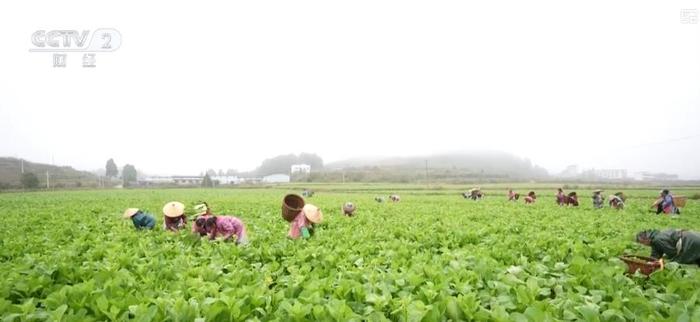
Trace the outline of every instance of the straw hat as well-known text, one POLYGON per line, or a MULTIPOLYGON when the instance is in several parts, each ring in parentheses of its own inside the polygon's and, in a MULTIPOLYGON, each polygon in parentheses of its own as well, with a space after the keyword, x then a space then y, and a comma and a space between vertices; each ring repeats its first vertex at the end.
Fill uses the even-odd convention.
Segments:
POLYGON ((352 202, 347 202, 343 205, 342 209, 346 214, 350 213, 350 214, 355 211, 356 207, 352 202))
POLYGON ((123 218, 130 218, 134 216, 139 210, 138 208, 129 208, 125 210, 123 214, 123 218))
POLYGON ((323 216, 322 212, 319 208, 315 206, 310 204, 306 204, 303 208, 303 212, 308 220, 316 224, 322 222, 323 218, 323 216))
POLYGON ((592 192, 597 193, 603 192, 603 190, 599 189, 597 189, 592 192))
POLYGON ((175 201, 171 201, 173 202, 168 202, 163 208, 163 212, 165 216, 170 217, 178 217, 184 214, 185 207, 182 203, 175 201))
POLYGON ((202 203, 195 206, 194 207, 195 211, 197 212, 196 215, 196 216, 200 216, 205 214, 207 212, 208 208, 206 204, 202 203))

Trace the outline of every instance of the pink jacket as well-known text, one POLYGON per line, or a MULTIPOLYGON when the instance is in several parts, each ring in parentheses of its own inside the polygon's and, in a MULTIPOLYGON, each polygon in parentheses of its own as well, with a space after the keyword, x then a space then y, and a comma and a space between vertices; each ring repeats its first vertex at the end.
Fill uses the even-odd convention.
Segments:
POLYGON ((307 227, 311 226, 311 222, 307 219, 303 212, 299 212, 299 213, 291 223, 290 221, 290 228, 288 233, 288 237, 295 239, 299 238, 301 235, 301 231, 302 227, 307 227))
POLYGON ((214 229, 210 232, 210 239, 215 239, 218 235, 222 235, 226 240, 236 234, 237 238, 236 241, 239 242, 246 240, 246 231, 245 227, 243 223, 239 218, 231 216, 216 216, 216 225, 214 229))

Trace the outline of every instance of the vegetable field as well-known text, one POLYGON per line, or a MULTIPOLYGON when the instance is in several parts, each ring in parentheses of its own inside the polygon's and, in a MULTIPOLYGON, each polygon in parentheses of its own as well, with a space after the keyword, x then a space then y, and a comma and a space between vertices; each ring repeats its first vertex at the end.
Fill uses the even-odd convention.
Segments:
MULTIPOLYGON (((634 233, 643 229, 685 228, 700 231, 700 204, 691 199, 679 218, 652 215, 648 207, 659 190, 629 190, 626 210, 592 209, 589 191, 578 190, 582 205, 578 208, 560 208, 554 204, 554 189, 539 189, 536 204, 507 203, 504 190, 487 191, 486 198, 477 202, 463 199, 456 190, 400 190, 401 203, 376 203, 373 197, 398 191, 377 189, 344 191, 339 187, 319 191, 306 201, 322 208, 326 219, 310 240, 287 240, 288 225, 280 217, 280 201, 285 194, 300 189, 124 190, 0 194, 0 318, 4 321, 244 321, 332 321, 462 321, 700 321, 700 274, 696 267, 673 264, 647 278, 641 275, 626 276, 624 264, 616 258, 624 253, 648 255, 649 249, 633 242, 634 233), (215 214, 237 215, 246 223, 250 244, 246 247, 201 239, 188 231, 169 233, 162 229, 162 205, 173 199, 190 206, 200 200, 208 201, 215 214), (156 215, 158 223, 154 231, 137 231, 121 215, 126 207, 139 207, 156 215), (351 200, 358 205, 355 218, 341 216, 341 204, 351 200)), ((679 192, 689 196, 696 192, 688 190, 679 192)))

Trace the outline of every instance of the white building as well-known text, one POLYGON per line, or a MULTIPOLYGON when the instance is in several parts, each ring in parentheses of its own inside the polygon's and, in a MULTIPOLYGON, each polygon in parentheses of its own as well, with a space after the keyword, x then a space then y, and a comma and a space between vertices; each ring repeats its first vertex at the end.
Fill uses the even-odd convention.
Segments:
POLYGON ((176 184, 181 185, 201 185, 203 180, 203 177, 197 176, 172 176, 173 180, 176 184))
POLYGON ((301 173, 305 174, 309 174, 311 170, 311 166, 307 164, 295 164, 291 166, 291 174, 301 173))
POLYGON ((241 180, 238 176, 211 176, 212 181, 221 185, 235 185, 240 184, 241 180))
POLYGON ((265 183, 289 183, 290 181, 290 176, 285 174, 271 174, 273 175, 269 175, 262 178, 262 182, 265 183))
POLYGON ((149 184, 165 184, 174 183, 173 177, 167 176, 148 176, 138 181, 143 182, 149 184))
POLYGON ((627 177, 627 170, 623 169, 593 169, 594 176, 598 178, 609 179, 626 179, 627 177))

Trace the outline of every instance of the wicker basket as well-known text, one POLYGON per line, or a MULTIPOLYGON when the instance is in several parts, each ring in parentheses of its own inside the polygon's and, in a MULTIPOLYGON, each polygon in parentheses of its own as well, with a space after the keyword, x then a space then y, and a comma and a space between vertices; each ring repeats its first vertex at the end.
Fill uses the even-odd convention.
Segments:
POLYGON ((686 196, 674 196, 673 199, 674 203, 676 207, 685 207, 688 199, 686 196))
POLYGON ((281 214, 284 219, 289 222, 293 221, 296 217, 303 209, 305 205, 304 199, 300 196, 295 194, 289 194, 284 197, 282 205, 282 210, 281 214))
POLYGON ((626 263, 628 268, 627 273, 629 274, 633 274, 637 271, 647 276, 657 270, 663 270, 663 260, 657 260, 653 258, 641 256, 631 255, 626 256, 621 256, 619 257, 622 261, 626 263))

